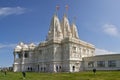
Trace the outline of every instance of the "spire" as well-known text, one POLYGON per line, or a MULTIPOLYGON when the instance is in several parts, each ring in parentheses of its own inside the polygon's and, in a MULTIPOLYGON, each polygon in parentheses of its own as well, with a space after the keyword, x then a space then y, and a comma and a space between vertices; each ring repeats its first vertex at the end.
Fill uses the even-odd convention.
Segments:
POLYGON ((61 23, 62 33, 63 31, 63 37, 71 37, 72 36, 70 27, 68 17, 67 19, 66 15, 64 15, 61 23))
POLYGON ((77 38, 79 38, 77 28, 75 24, 76 23, 72 23, 71 28, 72 37, 79 39, 77 38))
POLYGON ((52 19, 50 24, 50 28, 48 33, 47 40, 58 39, 62 39, 63 37, 62 30, 61 29, 60 22, 58 16, 54 15, 52 19))

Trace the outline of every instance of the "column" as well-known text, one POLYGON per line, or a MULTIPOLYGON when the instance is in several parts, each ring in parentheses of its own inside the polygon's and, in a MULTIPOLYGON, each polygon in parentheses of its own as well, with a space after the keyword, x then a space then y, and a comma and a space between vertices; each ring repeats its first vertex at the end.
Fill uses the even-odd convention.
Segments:
POLYGON ((14 56, 14 63, 16 59, 16 54, 17 53, 13 52, 14 56))
POLYGON ((17 53, 13 52, 14 58, 13 70, 15 73, 16 69, 15 66, 16 54, 17 53))
POLYGON ((25 52, 23 50, 22 52, 22 57, 21 61, 22 59, 21 64, 22 62, 21 67, 21 71, 24 71, 24 56, 25 52))

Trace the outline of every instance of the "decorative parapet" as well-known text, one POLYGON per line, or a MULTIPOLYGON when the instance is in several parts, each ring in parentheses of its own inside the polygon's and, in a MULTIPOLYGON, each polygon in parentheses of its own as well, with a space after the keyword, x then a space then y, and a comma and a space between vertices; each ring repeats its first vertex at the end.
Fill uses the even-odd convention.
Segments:
POLYGON ((91 44, 86 42, 79 39, 74 38, 70 37, 66 37, 68 38, 63 39, 62 43, 73 42, 71 43, 79 44, 83 46, 95 49, 95 46, 91 44))
POLYGON ((25 44, 21 42, 22 43, 20 43, 15 47, 14 52, 19 52, 24 51, 35 50, 33 49, 37 46, 33 43, 27 44, 25 44))

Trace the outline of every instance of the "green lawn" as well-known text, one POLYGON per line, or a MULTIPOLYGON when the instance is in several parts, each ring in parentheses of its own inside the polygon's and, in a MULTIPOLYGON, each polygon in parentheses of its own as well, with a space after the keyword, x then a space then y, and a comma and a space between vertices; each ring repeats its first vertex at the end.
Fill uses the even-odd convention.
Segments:
MULTIPOLYGON (((40 73, 30 72, 26 72, 26 79, 23 79, 25 80, 120 80, 120 71, 97 71, 96 75, 94 75, 92 71, 88 71, 86 72, 72 73, 40 73)), ((14 73, 15 72, 7 72, 7 74, 5 77, 3 73, 0 73, 0 80, 23 80, 22 73, 18 72, 14 73)))

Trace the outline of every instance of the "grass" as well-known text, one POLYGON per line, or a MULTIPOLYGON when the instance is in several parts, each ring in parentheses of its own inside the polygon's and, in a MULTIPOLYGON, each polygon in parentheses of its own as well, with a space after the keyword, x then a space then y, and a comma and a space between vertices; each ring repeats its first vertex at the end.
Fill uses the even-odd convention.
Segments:
MULTIPOLYGON (((120 71, 97 71, 96 75, 94 75, 92 71, 87 71, 85 72, 71 73, 42 73, 30 72, 26 72, 26 78, 24 80, 120 80, 120 71)), ((23 73, 18 72, 14 73, 15 72, 7 72, 7 73, 6 77, 3 72, 2 74, 0 71, 0 80, 23 80, 22 74, 23 73)))

